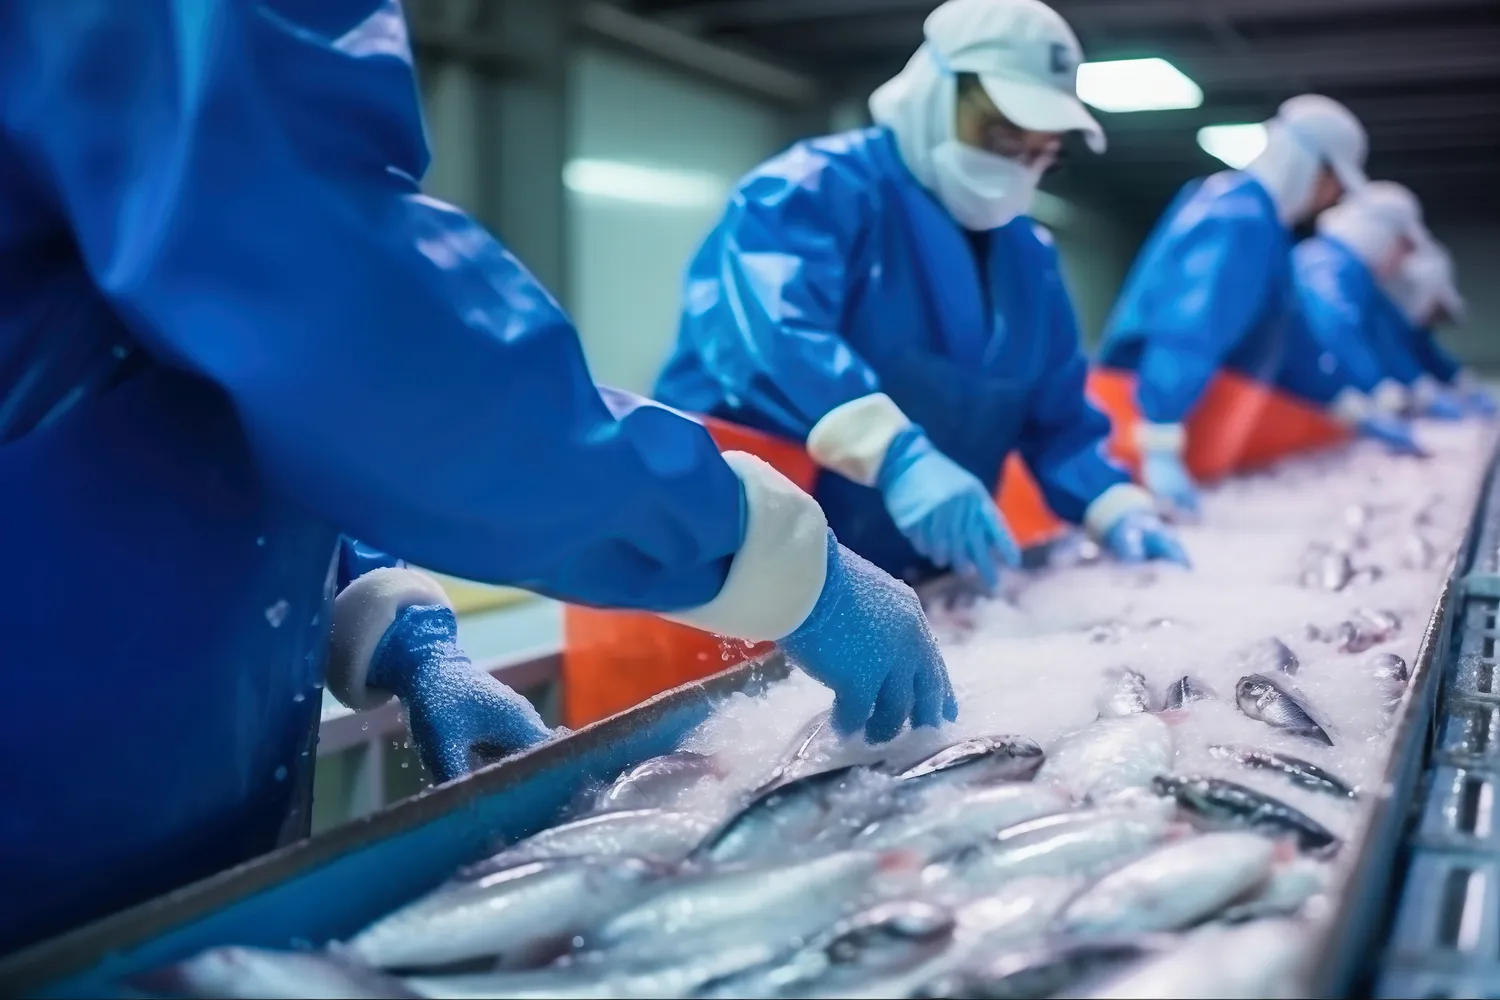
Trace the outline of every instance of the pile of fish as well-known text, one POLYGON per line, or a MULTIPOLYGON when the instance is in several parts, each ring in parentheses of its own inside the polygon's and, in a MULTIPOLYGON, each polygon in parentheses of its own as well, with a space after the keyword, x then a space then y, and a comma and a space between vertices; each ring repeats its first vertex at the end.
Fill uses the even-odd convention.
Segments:
MULTIPOLYGON (((873 747, 831 731, 826 692, 801 676, 725 707, 675 753, 649 760, 582 794, 557 825, 498 849, 419 900, 318 951, 212 950, 131 983, 151 995, 215 997, 1257 997, 1282 995, 1307 962, 1312 933, 1385 750, 1389 721, 1406 697, 1418 634, 1406 596, 1418 589, 1427 608, 1461 527, 1463 504, 1428 499, 1346 504, 1318 529, 1334 541, 1266 535, 1254 543, 1280 561, 1263 572, 1290 600, 1277 625, 1213 640, 1190 606, 1249 573, 1238 556, 1198 562, 1198 575, 1179 586, 1165 569, 1108 567, 1077 546, 1060 552, 1068 566, 1028 587, 1066 586, 1083 604, 1099 593, 1114 601, 1104 617, 1058 622, 1054 635, 1011 634, 1017 608, 996 603, 934 616, 965 705, 959 724, 873 747), (1190 642, 1218 652, 1183 661, 1190 642), (1065 659, 1087 655, 1101 666, 1086 669, 1065 659)), ((1288 500, 1305 506, 1309 481, 1334 497, 1330 473, 1305 468, 1284 473, 1288 500)))

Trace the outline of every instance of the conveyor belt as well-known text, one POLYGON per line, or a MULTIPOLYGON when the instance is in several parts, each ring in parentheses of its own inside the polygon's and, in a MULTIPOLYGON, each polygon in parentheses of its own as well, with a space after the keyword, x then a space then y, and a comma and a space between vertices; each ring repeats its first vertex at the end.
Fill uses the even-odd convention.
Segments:
POLYGON ((1492 469, 1473 532, 1468 572, 1459 576, 1453 595, 1454 622, 1442 652, 1442 681, 1426 768, 1399 863, 1405 866, 1373 995, 1379 997, 1500 997, 1500 808, 1496 808, 1500 779, 1500 614, 1500 473, 1492 469))

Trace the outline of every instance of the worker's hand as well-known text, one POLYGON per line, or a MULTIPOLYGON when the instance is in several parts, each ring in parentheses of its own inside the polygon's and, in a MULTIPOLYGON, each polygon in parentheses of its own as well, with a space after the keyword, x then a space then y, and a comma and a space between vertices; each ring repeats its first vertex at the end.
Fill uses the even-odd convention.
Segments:
POLYGON ((1170 562, 1189 568, 1191 564, 1184 548, 1154 511, 1136 509, 1125 512, 1103 532, 1100 541, 1104 548, 1119 561, 1126 563, 1138 563, 1154 560, 1170 562))
POLYGON ((921 431, 912 427, 895 437, 886 453, 876 484, 894 521, 913 547, 934 565, 975 581, 987 593, 993 594, 998 586, 1000 566, 1019 567, 1020 553, 1005 526, 989 490, 977 478, 937 450, 921 431))
POLYGON ((942 657, 914 591, 838 543, 829 531, 826 582, 808 618, 780 645, 802 669, 835 692, 832 722, 845 735, 863 729, 869 743, 882 743, 895 737, 909 719, 913 727, 939 725, 943 719, 956 720, 957 703, 942 657))
POLYGON ((1447 389, 1441 389, 1436 391, 1428 401, 1423 410, 1423 415, 1433 419, 1449 421, 1455 421, 1463 419, 1466 415, 1464 404, 1455 393, 1447 389))
POLYGON ((1428 453, 1416 442, 1409 423, 1397 417, 1382 413, 1373 413, 1361 419, 1356 426, 1360 436, 1380 442, 1393 454, 1403 455, 1424 456, 1428 453))
POLYGON ((1142 479, 1145 486, 1157 499, 1176 514, 1196 517, 1200 510, 1200 502, 1197 488, 1178 454, 1171 451, 1146 451, 1142 458, 1142 479))
POLYGON ((458 646, 456 618, 441 588, 429 577, 409 569, 378 569, 359 577, 336 598, 330 652, 329 689, 342 703, 357 709, 374 707, 394 695, 401 700, 421 762, 439 783, 463 776, 479 764, 534 746, 553 735, 530 702, 474 665, 458 646))

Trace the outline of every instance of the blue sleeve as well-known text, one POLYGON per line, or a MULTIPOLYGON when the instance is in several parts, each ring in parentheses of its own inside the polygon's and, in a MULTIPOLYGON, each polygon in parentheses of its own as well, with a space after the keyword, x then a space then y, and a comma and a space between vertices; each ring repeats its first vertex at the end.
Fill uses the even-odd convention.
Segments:
POLYGON ((341 591, 357 578, 375 569, 405 567, 405 562, 363 543, 344 536, 340 541, 339 557, 336 586, 336 591, 341 591))
POLYGON ((1047 346, 1045 370, 1031 397, 1028 418, 1017 445, 1053 512, 1068 521, 1080 523, 1089 504, 1110 487, 1130 481, 1128 475, 1105 456, 1104 447, 1111 426, 1106 416, 1090 404, 1086 395, 1087 360, 1082 351, 1075 313, 1053 251, 1048 251, 1053 260, 1045 280, 1048 289, 1050 321, 1046 330, 1047 346))
POLYGON ((0 125, 69 224, 92 277, 146 348, 160 359, 218 383, 233 401, 264 472, 278 487, 352 536, 441 572, 600 605, 675 610, 701 605, 718 594, 741 537, 742 488, 702 426, 639 400, 612 414, 589 377, 575 330, 555 302, 517 260, 467 215, 419 193, 427 153, 404 21, 396 0, 368 0, 365 20, 335 39, 288 22, 262 5, 221 0, 59 3, 54 0, 13 0, 0 6, 0 125))
POLYGON ((1372 393, 1384 376, 1383 366, 1367 335, 1368 303, 1351 270, 1325 255, 1298 255, 1296 269, 1298 299, 1307 332, 1318 348, 1332 355, 1353 387, 1365 394, 1372 393))
POLYGON ((1242 215, 1222 216, 1208 215, 1175 236, 1174 245, 1157 259, 1154 273, 1150 275, 1152 307, 1147 315, 1150 325, 1139 367, 1138 400, 1144 420, 1153 423, 1180 423, 1189 416, 1223 362, 1253 329, 1274 293, 1272 284, 1278 236, 1264 218, 1242 215))
POLYGON ((1463 369, 1463 363, 1442 345, 1431 329, 1419 329, 1412 327, 1410 345, 1416 359, 1426 373, 1444 384, 1451 384, 1463 369))
POLYGON ((1372 288, 1367 326, 1370 340, 1386 374, 1405 385, 1413 383, 1425 371, 1414 351, 1412 326, 1397 307, 1380 291, 1372 288))
POLYGON ((731 199, 724 217, 689 266, 680 335, 692 345, 726 395, 771 419, 787 437, 803 441, 817 421, 835 407, 880 390, 876 373, 847 343, 841 333, 852 256, 858 252, 869 197, 863 179, 851 175, 849 168, 805 145, 794 148, 747 179, 731 199))

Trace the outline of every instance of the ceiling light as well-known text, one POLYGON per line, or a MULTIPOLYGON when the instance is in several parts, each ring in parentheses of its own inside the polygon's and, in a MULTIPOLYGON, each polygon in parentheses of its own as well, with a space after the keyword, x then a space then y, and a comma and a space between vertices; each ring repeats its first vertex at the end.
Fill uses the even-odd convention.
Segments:
POLYGON ((585 196, 668 207, 689 208, 708 207, 723 204, 729 184, 722 178, 709 172, 657 167, 603 159, 574 159, 565 164, 563 175, 564 183, 570 191, 585 196))
POLYGON ((1130 112, 1199 108, 1203 101, 1202 91, 1197 84, 1163 58, 1146 58, 1083 63, 1078 69, 1077 94, 1080 100, 1099 110, 1110 112, 1130 112))
POLYGON ((1198 131, 1197 140, 1201 148, 1234 169, 1242 169, 1262 153, 1267 144, 1267 133, 1265 125, 1260 123, 1244 124, 1225 124, 1206 126, 1198 131))

